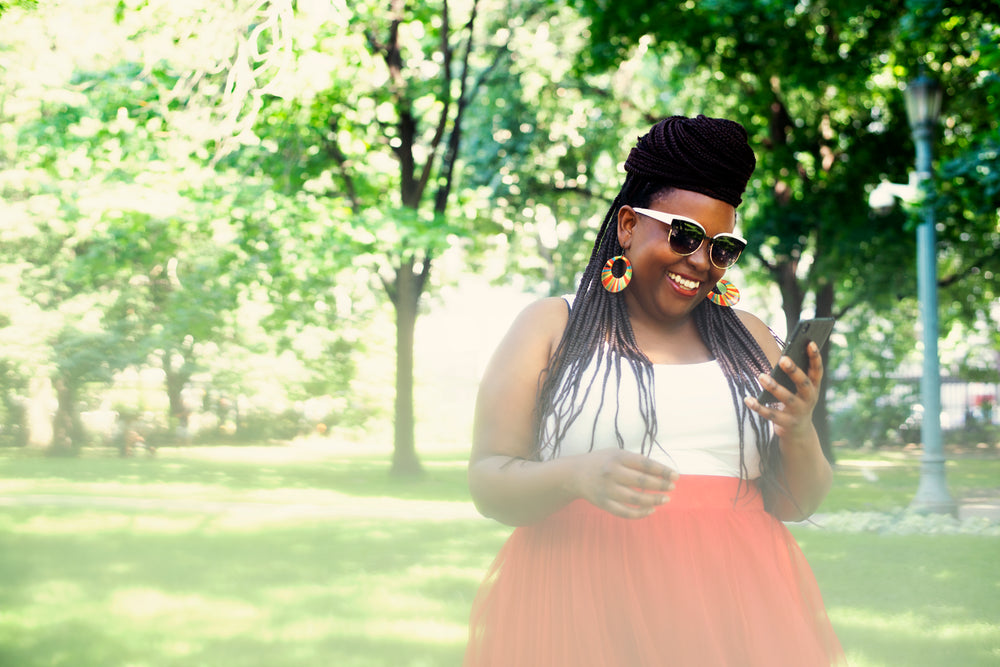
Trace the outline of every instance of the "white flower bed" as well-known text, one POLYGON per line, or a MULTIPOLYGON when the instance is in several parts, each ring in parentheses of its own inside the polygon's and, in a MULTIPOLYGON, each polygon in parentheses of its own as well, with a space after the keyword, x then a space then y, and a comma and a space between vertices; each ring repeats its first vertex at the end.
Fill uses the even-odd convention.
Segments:
POLYGON ((890 535, 909 535, 916 534, 939 535, 951 535, 962 534, 1000 537, 1000 521, 986 517, 968 517, 960 519, 944 514, 923 514, 901 509, 894 512, 883 512, 845 511, 814 515, 810 521, 791 524, 798 527, 823 530, 833 532, 860 533, 872 533, 890 535))

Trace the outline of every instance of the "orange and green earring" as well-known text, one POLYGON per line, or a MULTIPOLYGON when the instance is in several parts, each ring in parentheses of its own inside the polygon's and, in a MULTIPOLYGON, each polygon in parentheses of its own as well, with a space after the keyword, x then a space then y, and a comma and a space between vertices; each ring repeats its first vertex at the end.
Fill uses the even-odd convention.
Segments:
POLYGON ((708 295, 709 300, 717 305, 727 307, 735 306, 740 301, 740 291, 729 280, 721 279, 708 295))
POLYGON ((601 274, 601 284, 609 293, 617 293, 625 289, 628 285, 632 277, 632 266, 628 258, 623 255, 610 258, 603 268, 601 274))

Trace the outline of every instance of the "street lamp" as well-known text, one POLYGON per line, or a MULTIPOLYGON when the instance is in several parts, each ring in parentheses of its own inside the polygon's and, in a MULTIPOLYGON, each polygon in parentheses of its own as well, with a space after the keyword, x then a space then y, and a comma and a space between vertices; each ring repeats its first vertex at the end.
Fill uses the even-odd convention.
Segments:
POLYGON ((938 122, 943 92, 935 81, 922 74, 906 86, 904 93, 907 113, 916 149, 916 171, 911 173, 907 184, 899 184, 883 181, 869 194, 869 206, 877 212, 884 212, 892 207, 896 197, 908 203, 921 205, 923 221, 917 227, 917 271, 923 347, 923 370, 921 379, 922 433, 923 452, 919 485, 909 509, 923 513, 957 514, 957 506, 946 486, 940 419, 941 408, 938 345, 938 317, 935 220, 933 208, 925 202, 933 190, 931 148, 934 130, 938 122))
POLYGON ((945 480, 945 464, 940 425, 941 401, 938 347, 938 315, 935 218, 933 208, 925 202, 933 189, 931 152, 933 133, 938 122, 943 92, 937 83, 924 74, 907 85, 904 91, 907 113, 916 149, 916 167, 915 182, 922 188, 922 219, 917 228, 917 255, 918 293, 922 326, 923 354, 923 374, 921 379, 923 451, 918 489, 910 506, 912 510, 925 513, 957 514, 957 506, 947 488, 945 480))

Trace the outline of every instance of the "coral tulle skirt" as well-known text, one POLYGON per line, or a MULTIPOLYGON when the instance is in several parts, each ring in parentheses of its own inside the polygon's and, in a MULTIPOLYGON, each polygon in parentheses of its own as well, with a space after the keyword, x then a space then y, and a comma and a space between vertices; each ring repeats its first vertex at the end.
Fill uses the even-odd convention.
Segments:
POLYGON ((784 525, 766 512, 756 486, 744 483, 736 503, 738 478, 682 475, 670 500, 647 519, 620 519, 579 500, 535 525, 517 528, 500 551, 478 593, 472 611, 465 667, 638 667, 661 666, 700 667, 805 667, 844 664, 842 649, 828 619, 816 581, 800 549, 784 525))

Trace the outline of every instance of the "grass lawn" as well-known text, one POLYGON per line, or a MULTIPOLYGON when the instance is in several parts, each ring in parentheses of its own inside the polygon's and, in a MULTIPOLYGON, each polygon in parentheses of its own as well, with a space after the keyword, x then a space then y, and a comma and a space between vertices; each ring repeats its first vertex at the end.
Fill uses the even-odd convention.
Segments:
MULTIPOLYGON (((469 608, 479 580, 510 529, 477 517, 468 500, 461 453, 425 454, 426 478, 408 483, 388 478, 386 455, 313 443, 309 446, 165 449, 155 458, 122 459, 92 451, 74 460, 31 457, 19 452, 0 452, 0 665, 85 667, 194 665, 369 666, 447 666, 460 665, 469 608)), ((833 622, 855 667, 992 665, 1000 663, 1000 579, 996 575, 1000 537, 850 534, 805 528, 794 530, 818 577, 833 622)), ((920 461, 906 455, 844 453, 834 491, 822 511, 905 507, 916 487, 920 461)), ((949 487, 956 497, 1000 489, 1000 460, 982 458, 949 462, 949 487)))
MULTIPOLYGON (((821 510, 825 512, 844 510, 857 511, 889 511, 905 508, 913 498, 920 472, 920 452, 897 449, 876 450, 838 450, 834 485, 821 510)), ((956 500, 987 496, 1000 499, 1000 458, 994 453, 984 453, 979 450, 963 450, 949 452, 945 472, 948 489, 956 500)))

